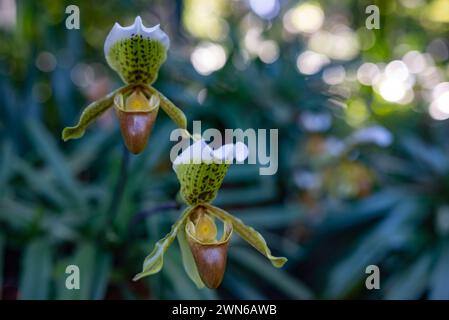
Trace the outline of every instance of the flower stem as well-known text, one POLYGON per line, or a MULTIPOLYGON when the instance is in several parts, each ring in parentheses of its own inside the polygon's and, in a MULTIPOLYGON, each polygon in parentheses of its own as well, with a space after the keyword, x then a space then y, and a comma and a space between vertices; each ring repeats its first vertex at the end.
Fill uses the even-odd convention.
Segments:
POLYGON ((128 178, 128 169, 130 154, 128 150, 124 144, 123 147, 122 156, 119 174, 114 189, 111 201, 109 206, 107 212, 106 228, 110 228, 116 215, 121 202, 128 178))

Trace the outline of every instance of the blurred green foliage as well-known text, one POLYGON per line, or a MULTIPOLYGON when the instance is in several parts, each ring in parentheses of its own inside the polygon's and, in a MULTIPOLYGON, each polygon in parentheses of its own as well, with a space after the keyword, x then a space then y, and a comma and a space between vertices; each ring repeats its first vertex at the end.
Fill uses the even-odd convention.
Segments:
POLYGON ((294 23, 297 32, 288 32, 288 13, 305 1, 280 1, 280 11, 270 20, 258 17, 247 1, 109 1, 105 2, 75 1, 81 11, 81 30, 65 29, 65 7, 74 1, 0 1, 0 14, 7 4, 15 8, 16 21, 0 24, 0 295, 7 299, 209 299, 228 298, 251 299, 289 298, 449 299, 449 202, 448 127, 441 107, 437 116, 429 110, 433 89, 448 77, 446 40, 449 28, 448 0, 374 1, 380 8, 380 30, 365 29, 366 8, 372 1, 308 1, 326 16, 317 29, 306 31, 318 22, 294 23), (147 25, 159 23, 171 37, 171 50, 155 86, 185 111, 189 121, 201 120, 204 128, 275 128, 279 130, 279 170, 275 176, 260 176, 257 165, 232 166, 215 203, 261 232, 275 253, 290 258, 284 269, 275 269, 256 252, 236 239, 231 245, 227 271, 222 287, 215 291, 197 289, 184 273, 179 250, 169 250, 162 273, 136 283, 130 280, 140 269, 143 258, 181 212, 175 199, 179 187, 169 159, 171 122, 161 114, 145 153, 129 158, 128 179, 119 202, 114 191, 121 176, 122 141, 113 113, 106 114, 82 139, 64 144, 59 137, 63 127, 73 124, 86 104, 119 86, 121 80, 107 67, 103 54, 103 42, 114 22, 129 24, 140 14, 147 25), (425 55, 426 66, 413 75, 413 98, 403 103, 394 94, 406 88, 360 84, 360 65, 370 62, 381 68, 412 51, 425 55), (301 72, 300 53, 320 50, 329 60, 314 72, 301 72), (72 263, 81 269, 81 290, 70 291, 65 288, 65 268, 72 263), (365 268, 374 263, 381 269, 381 291, 365 289, 365 268), (202 66, 198 48, 208 48, 215 44, 213 64, 202 66), (327 30, 327 40, 346 44, 343 48, 325 46, 316 36, 320 30, 327 30), (343 66, 344 78, 339 80, 334 73, 325 70, 343 66), (226 64, 219 64, 224 50, 226 64), (337 33, 342 25, 346 33, 337 33))

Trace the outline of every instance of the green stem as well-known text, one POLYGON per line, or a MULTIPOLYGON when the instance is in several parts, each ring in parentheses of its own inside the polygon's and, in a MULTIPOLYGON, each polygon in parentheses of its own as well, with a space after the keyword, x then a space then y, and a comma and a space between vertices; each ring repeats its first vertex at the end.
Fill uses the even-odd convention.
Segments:
POLYGON ((105 223, 106 228, 110 228, 113 222, 116 215, 122 199, 128 178, 128 166, 129 162, 130 154, 128 150, 124 144, 123 147, 122 156, 120 170, 110 203, 107 213, 106 224, 105 223))

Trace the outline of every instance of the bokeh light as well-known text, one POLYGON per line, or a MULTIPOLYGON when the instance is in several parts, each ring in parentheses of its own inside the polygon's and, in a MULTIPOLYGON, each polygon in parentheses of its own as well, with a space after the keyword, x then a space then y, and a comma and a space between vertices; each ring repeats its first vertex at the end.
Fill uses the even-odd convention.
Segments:
POLYGON ((15 28, 16 24, 17 14, 16 1, 14 0, 1 0, 0 3, 0 29, 8 30, 12 30, 15 28))
POLYGON ((288 32, 295 33, 311 33, 315 32, 320 29, 323 24, 324 20, 324 12, 318 4, 310 2, 304 2, 293 8, 287 11, 283 18, 283 23, 284 27, 288 32))
POLYGON ((267 41, 263 41, 260 47, 258 54, 259 58, 265 63, 269 64, 275 62, 279 57, 279 47, 275 41, 271 40, 265 40, 267 41))
POLYGON ((432 94, 432 98, 433 100, 429 107, 429 113, 432 118, 436 120, 445 120, 449 118, 449 82, 444 82, 439 84, 433 89, 432 94))
POLYGON ((318 73, 322 68, 324 66, 330 63, 330 60, 324 55, 308 50, 300 54, 297 59, 297 67, 300 72, 306 75, 312 75, 318 73))
POLYGON ((357 34, 349 28, 343 25, 335 26, 333 33, 325 30, 321 30, 313 34, 308 41, 308 47, 314 51, 325 55, 330 58, 340 60, 350 60, 356 57, 359 52, 360 47, 359 46, 357 34))
POLYGON ((216 41, 223 40, 227 35, 229 31, 229 28, 228 24, 224 18, 227 14, 229 10, 229 2, 226 0, 186 0, 184 3, 183 18, 183 23, 188 32, 194 36, 199 38, 208 39, 216 41))
POLYGON ((71 79, 76 86, 83 88, 85 88, 89 86, 94 82, 95 78, 95 73, 93 67, 87 64, 83 63, 78 63, 80 64, 75 65, 70 74, 71 79))
POLYGON ((272 19, 278 15, 280 10, 280 7, 279 0, 249 0, 249 3, 252 10, 259 16, 265 19, 272 19))
POLYGON ((194 50, 191 55, 191 62, 197 72, 203 75, 209 75, 215 71, 219 70, 225 65, 226 61, 226 54, 225 50, 221 45, 208 42, 203 42, 198 45, 194 50))
POLYGON ((345 80, 346 72, 343 66, 338 65, 328 68, 326 68, 323 72, 323 73, 322 77, 324 82, 329 85, 334 85, 341 84, 345 80))
POLYGON ((39 53, 39 54, 36 59, 36 67, 40 70, 44 72, 50 72, 54 70, 57 64, 57 62, 56 58, 52 53, 46 51, 39 53))
POLYGON ((367 62, 365 63, 364 63, 358 68, 357 73, 357 78, 360 83, 367 86, 370 86, 377 82, 379 77, 381 73, 378 66, 376 64, 367 62))

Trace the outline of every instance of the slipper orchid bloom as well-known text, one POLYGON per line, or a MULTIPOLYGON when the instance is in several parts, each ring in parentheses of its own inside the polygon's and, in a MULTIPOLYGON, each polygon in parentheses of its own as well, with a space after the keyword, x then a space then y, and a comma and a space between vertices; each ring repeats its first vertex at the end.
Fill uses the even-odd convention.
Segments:
POLYGON ((137 154, 143 151, 146 145, 158 113, 160 106, 176 124, 180 128, 186 129, 186 118, 183 112, 151 85, 156 81, 160 67, 165 61, 170 42, 168 36, 161 30, 159 25, 149 28, 144 26, 139 15, 131 26, 123 27, 116 23, 108 35, 104 45, 104 53, 109 66, 117 72, 126 85, 112 92, 106 96, 90 104, 83 112, 77 125, 73 127, 68 127, 63 130, 62 137, 64 141, 82 137, 87 127, 113 105, 116 112, 125 144, 132 153, 137 154))
POLYGON ((227 144, 214 151, 204 140, 200 140, 185 149, 173 162, 173 168, 177 175, 180 185, 180 194, 188 207, 173 225, 170 232, 163 238, 157 242, 152 252, 145 258, 142 271, 135 276, 134 280, 159 272, 163 265, 163 255, 176 237, 180 245, 183 263, 186 272, 195 284, 199 287, 217 288, 221 283, 225 272, 228 248, 233 231, 237 232, 240 236, 262 254, 268 258, 275 267, 282 267, 288 259, 281 257, 274 257, 261 234, 224 210, 210 204, 216 196, 230 165, 233 161, 242 162, 248 157, 248 149, 246 145, 240 142, 233 144, 227 144), (223 229, 221 237, 217 238, 218 234, 216 220, 222 221, 223 229))

